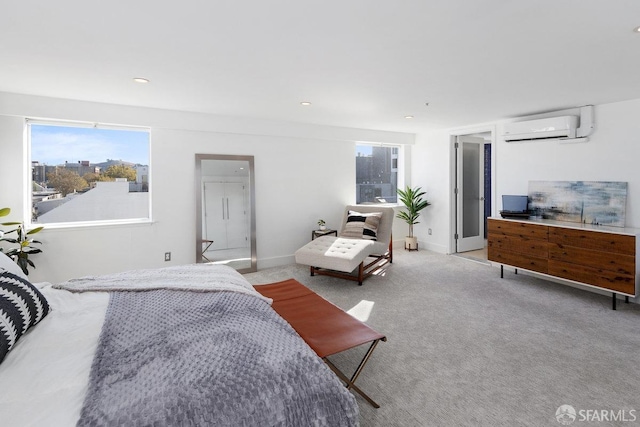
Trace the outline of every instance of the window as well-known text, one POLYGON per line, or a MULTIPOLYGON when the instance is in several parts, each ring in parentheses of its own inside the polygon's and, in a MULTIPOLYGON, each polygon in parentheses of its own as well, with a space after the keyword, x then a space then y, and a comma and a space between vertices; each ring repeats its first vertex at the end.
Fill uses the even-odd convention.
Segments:
POLYGON ((150 134, 148 129, 138 128, 119 128, 69 123, 27 121, 31 174, 30 180, 32 216, 31 222, 35 224, 56 224, 144 222, 150 220, 150 195, 149 160, 150 134))
POLYGON ((387 145, 374 145, 356 144, 356 204, 377 203, 397 203, 398 174, 400 147, 387 145))

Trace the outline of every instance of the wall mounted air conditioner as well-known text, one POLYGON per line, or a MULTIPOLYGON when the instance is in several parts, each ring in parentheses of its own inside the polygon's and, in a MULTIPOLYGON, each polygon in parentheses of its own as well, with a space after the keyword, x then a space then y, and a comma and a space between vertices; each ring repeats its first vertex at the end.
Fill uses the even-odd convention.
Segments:
POLYGON ((576 131, 578 123, 578 116, 561 116, 527 121, 508 123, 504 125, 504 140, 509 142, 545 140, 551 139, 555 140, 572 139, 576 138, 576 131))

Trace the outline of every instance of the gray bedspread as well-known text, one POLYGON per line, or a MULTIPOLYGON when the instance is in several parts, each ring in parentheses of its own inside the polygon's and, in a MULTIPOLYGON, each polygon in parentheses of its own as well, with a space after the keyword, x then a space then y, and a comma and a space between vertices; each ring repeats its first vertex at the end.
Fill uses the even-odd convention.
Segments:
POLYGON ((161 289, 138 292, 120 291, 112 293, 90 377, 90 382, 78 426, 118 425, 125 426, 358 426, 358 409, 354 397, 296 333, 264 300, 247 294, 227 291, 201 292, 161 289))

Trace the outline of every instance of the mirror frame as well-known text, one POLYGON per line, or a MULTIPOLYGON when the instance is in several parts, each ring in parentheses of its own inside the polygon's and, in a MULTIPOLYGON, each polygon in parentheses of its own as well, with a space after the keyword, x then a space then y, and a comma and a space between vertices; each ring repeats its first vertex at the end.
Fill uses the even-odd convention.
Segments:
POLYGON ((224 160, 247 161, 249 165, 250 203, 250 211, 251 215, 250 224, 250 233, 251 267, 236 270, 241 273, 257 272, 256 232, 255 197, 255 181, 254 156, 239 155, 201 154, 195 154, 195 178, 196 200, 196 263, 203 263, 202 251, 203 247, 202 242, 203 238, 202 233, 202 208, 203 204, 202 195, 202 160, 224 160))

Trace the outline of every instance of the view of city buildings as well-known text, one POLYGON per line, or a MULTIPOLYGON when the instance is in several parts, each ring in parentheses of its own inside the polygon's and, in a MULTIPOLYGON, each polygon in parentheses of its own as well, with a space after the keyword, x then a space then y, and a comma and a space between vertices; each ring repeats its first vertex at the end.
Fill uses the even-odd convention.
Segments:
POLYGON ((36 160, 32 161, 32 222, 37 223, 65 222, 107 220, 141 217, 146 217, 148 213, 149 165, 142 165, 120 160, 109 159, 100 163, 92 163, 86 160, 55 165, 43 164, 36 160), (51 176, 63 172, 72 172, 72 176, 83 177, 98 177, 112 166, 122 166, 135 171, 135 179, 119 178, 104 181, 96 180, 87 180, 85 188, 77 188, 66 194, 64 190, 55 187, 49 182, 51 176))
POLYGON ((374 146, 357 146, 356 165, 356 204, 373 203, 397 203, 398 170, 398 147, 374 146))

